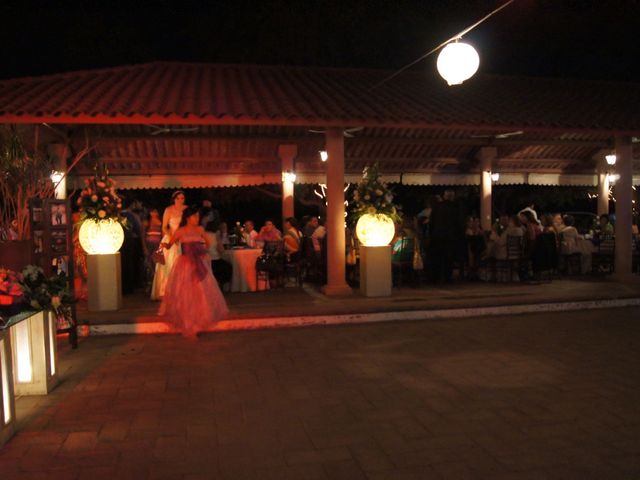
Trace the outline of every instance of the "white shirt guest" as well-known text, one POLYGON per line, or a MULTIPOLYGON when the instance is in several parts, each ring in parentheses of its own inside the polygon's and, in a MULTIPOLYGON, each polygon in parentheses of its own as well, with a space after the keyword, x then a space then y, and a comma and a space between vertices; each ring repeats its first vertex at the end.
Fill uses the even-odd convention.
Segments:
POLYGON ((243 234, 246 245, 251 248, 256 248, 256 238, 258 237, 258 233, 255 229, 253 220, 247 220, 244 224, 244 234, 243 234))

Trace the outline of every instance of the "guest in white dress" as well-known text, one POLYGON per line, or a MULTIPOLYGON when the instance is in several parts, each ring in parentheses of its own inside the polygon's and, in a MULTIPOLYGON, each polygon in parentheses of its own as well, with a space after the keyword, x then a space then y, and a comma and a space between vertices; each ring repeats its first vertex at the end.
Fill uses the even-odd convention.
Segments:
MULTIPOLYGON (((151 290, 151 300, 160 300, 164 297, 167 281, 176 259, 180 253, 180 245, 175 243, 168 249, 164 250, 164 256, 165 260, 164 264, 157 263, 151 290)), ((185 202, 185 195, 183 191, 179 190, 172 194, 172 200, 173 204, 165 209, 163 216, 162 227, 162 231, 164 235, 162 242, 167 243, 179 227, 182 218, 182 214, 186 207, 185 202)))

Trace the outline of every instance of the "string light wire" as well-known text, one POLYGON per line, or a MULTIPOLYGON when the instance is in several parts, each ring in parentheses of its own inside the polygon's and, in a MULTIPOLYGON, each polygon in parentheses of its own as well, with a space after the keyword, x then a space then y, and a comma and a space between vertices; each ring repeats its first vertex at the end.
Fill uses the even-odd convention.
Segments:
POLYGON ((398 70, 373 86, 369 90, 373 90, 379 87, 385 83, 391 80, 406 70, 444 47, 451 42, 460 40, 462 36, 469 32, 500 11, 514 2, 516 0, 508 0, 508 1, 485 16, 476 22, 437 46, 417 59, 398 70))

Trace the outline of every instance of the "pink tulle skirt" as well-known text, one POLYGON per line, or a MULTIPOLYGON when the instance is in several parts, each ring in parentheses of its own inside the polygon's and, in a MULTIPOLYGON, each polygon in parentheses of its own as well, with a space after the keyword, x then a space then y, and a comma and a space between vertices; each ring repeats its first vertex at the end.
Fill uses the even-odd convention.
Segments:
POLYGON ((229 312, 226 302, 215 279, 212 274, 208 256, 200 256, 194 259, 184 255, 179 255, 172 268, 167 281, 165 292, 159 311, 159 315, 164 317, 178 331, 186 336, 193 337, 200 331, 205 331, 212 327, 216 322, 228 316, 229 312), (194 261, 203 263, 206 270, 206 276, 198 275, 194 261))

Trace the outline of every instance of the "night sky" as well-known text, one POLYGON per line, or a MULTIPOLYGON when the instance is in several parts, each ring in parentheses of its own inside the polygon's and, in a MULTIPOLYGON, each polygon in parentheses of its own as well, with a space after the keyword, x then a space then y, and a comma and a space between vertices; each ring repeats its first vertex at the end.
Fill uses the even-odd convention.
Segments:
MULTIPOLYGON (((25 0, 4 2, 0 9, 0 50, 2 54, 1 78, 46 74, 72 70, 165 60, 223 63, 247 63, 396 69, 408 63, 497 7, 505 1, 455 0, 368 0, 230 1, 134 2, 105 1, 97 2, 38 2, 25 0)), ((640 81, 640 1, 518 0, 465 37, 480 52, 482 73, 640 81)), ((434 68, 434 56, 418 65, 413 70, 434 68)))

